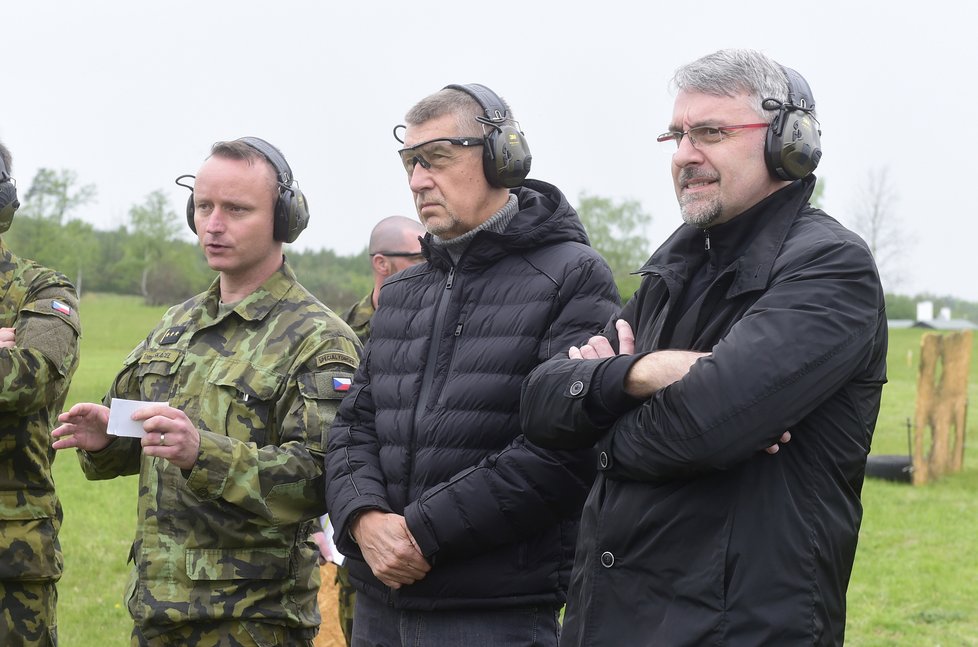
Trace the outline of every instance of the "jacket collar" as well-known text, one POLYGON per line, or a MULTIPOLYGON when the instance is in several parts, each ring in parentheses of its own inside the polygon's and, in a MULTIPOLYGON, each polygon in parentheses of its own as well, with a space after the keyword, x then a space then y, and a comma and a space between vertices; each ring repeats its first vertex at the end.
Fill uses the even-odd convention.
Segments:
MULTIPOLYGON (((743 250, 730 266, 736 274, 726 296, 734 297, 744 293, 765 288, 768 284, 774 263, 790 228, 801 210, 807 203, 814 189, 816 178, 810 175, 777 191, 727 223, 710 230, 710 237, 735 235, 743 250)), ((684 283, 688 267, 696 267, 706 253, 703 230, 685 224, 680 226, 636 274, 658 274, 671 283, 684 283)))
MULTIPOLYGON (((279 269, 270 276, 260 287, 237 303, 232 311, 236 313, 243 319, 249 321, 256 321, 264 319, 273 308, 281 301, 297 282, 296 275, 287 261, 283 256, 283 262, 279 269)), ((218 276, 212 283, 205 295, 203 304, 208 314, 215 322, 220 319, 220 280, 218 276)))
MULTIPOLYGON (((481 231, 476 234, 457 264, 464 269, 486 267, 508 255, 524 253, 550 244, 572 241, 589 244, 586 232, 576 212, 556 186, 538 180, 526 179, 520 187, 511 190, 517 196, 519 210, 503 232, 481 231)), ((450 257, 445 250, 430 243, 431 235, 427 233, 422 242, 422 247, 432 264, 445 269, 452 265, 450 257)))

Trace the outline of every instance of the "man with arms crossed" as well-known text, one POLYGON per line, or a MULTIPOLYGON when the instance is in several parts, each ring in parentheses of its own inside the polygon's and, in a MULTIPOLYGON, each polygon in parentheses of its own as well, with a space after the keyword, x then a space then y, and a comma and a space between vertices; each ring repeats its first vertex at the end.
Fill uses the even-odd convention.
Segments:
MULTIPOLYGON (((62 575, 63 559, 58 537, 63 515, 51 471, 54 456, 48 434, 63 406, 78 359, 79 321, 75 288, 64 275, 15 255, 0 241, 0 383, 0 582, 0 644, 8 647, 57 645, 56 584, 62 575)), ((0 142, 0 235, 8 231, 19 204, 14 183, 9 174, 13 162, 9 150, 0 142)))
POLYGON ((552 447, 598 446, 599 474, 584 509, 562 645, 842 645, 845 622, 845 593, 853 563, 861 514, 860 493, 885 374, 887 332, 883 295, 874 261, 864 242, 808 202, 816 181, 812 173, 821 154, 810 89, 800 75, 751 50, 724 50, 680 68, 674 79, 678 92, 670 126, 658 140, 673 150, 672 171, 684 223, 649 259, 641 287, 606 332, 539 367, 525 383, 522 420, 530 440, 552 447), (772 455, 766 450, 790 434, 790 442, 772 455))

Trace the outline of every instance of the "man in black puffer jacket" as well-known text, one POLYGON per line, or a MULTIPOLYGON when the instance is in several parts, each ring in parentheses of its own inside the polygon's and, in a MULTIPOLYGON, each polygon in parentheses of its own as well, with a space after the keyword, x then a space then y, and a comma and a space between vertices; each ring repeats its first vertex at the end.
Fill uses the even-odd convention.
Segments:
POLYGON ((407 114, 401 153, 420 218, 428 230, 422 245, 427 262, 406 269, 384 283, 361 367, 329 434, 327 500, 339 550, 350 557, 350 576, 358 591, 352 645, 557 645, 557 614, 565 599, 581 507, 597 468, 593 450, 544 450, 527 441, 521 431, 518 408, 521 383, 533 368, 571 344, 581 343, 601 329, 619 305, 610 268, 591 247, 577 214, 556 187, 525 178, 531 161, 526 143, 505 103, 484 85, 450 86, 422 100, 407 114))

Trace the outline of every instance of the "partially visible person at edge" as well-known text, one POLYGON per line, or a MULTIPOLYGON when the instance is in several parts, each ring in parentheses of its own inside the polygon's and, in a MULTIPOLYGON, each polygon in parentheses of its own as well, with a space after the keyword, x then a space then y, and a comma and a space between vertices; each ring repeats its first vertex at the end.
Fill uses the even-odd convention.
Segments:
MULTIPOLYGON (((57 645, 57 582, 62 574, 63 558, 58 537, 63 515, 51 471, 54 455, 48 434, 63 406, 79 356, 80 325, 76 290, 66 277, 31 260, 19 258, 0 240, 0 401, 0 608, 0 644, 5 647, 57 645)), ((0 236, 8 232, 19 204, 12 176, 12 155, 0 142, 0 236)))
POLYGON ((77 448, 82 468, 89 480, 140 474, 136 537, 129 555, 133 565, 126 603, 134 621, 131 645, 310 645, 320 622, 316 596, 319 589, 318 548, 310 536, 325 508, 322 464, 326 433, 358 362, 360 345, 348 326, 300 285, 283 255, 283 242, 292 242, 308 223, 307 205, 281 152, 263 139, 249 138, 216 143, 197 174, 188 206, 188 223, 198 237, 209 266, 220 274, 208 290, 167 311, 159 325, 128 356, 101 405, 81 402, 59 417, 62 424, 52 432, 55 449, 77 448), (146 432, 142 439, 107 435, 109 407, 115 397, 147 402, 131 416, 146 432))
POLYGON ((508 106, 484 85, 449 86, 420 101, 407 114, 400 155, 420 217, 428 232, 422 244, 427 262, 407 268, 383 284, 365 356, 328 437, 327 500, 339 550, 348 557, 351 581, 358 590, 352 645, 493 645, 556 645, 581 506, 595 474, 594 452, 542 450, 525 439, 518 420, 519 385, 530 370, 560 350, 597 332, 618 307, 618 293, 607 265, 591 247, 577 214, 556 187, 525 178, 530 162, 529 150, 508 106))
MULTIPOLYGON (((424 226, 417 220, 397 215, 384 218, 375 225, 371 232, 368 248, 374 283, 372 290, 344 314, 343 318, 364 345, 368 341, 370 330, 370 320, 376 310, 381 286, 386 279, 400 271, 424 260, 419 239, 425 234, 424 226)), ((356 591, 349 579, 349 573, 329 535, 321 531, 314 536, 320 547, 320 562, 335 561, 335 581, 338 598, 338 617, 341 630, 348 646, 351 641, 356 591)), ((329 527, 325 516, 322 521, 323 528, 329 527)))
POLYGON ((373 289, 343 315, 344 320, 349 324, 364 345, 370 334, 370 320, 377 308, 380 291, 383 282, 396 273, 424 260, 419 239, 425 235, 425 228, 419 221, 403 216, 396 215, 385 218, 376 224, 370 235, 368 252, 370 257, 374 283, 373 289))
POLYGON ((887 333, 883 294, 874 260, 864 241, 809 203, 821 150, 812 94, 801 75, 752 50, 723 50, 681 67, 673 79, 678 90, 672 120, 659 141, 673 149, 672 172, 684 224, 649 258, 639 290, 603 333, 542 365, 525 382, 522 420, 530 440, 549 447, 598 446, 600 471, 585 507, 561 645, 842 645, 845 626, 845 595, 853 563, 862 512, 860 494, 885 376, 887 333))

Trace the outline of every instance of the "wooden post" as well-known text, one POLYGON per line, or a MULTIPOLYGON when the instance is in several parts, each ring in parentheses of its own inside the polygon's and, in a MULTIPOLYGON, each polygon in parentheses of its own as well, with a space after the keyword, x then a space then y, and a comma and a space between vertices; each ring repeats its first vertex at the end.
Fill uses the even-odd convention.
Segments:
POLYGON ((913 453, 913 485, 925 483, 962 468, 965 442, 968 374, 972 344, 971 330, 945 334, 925 333, 921 340, 921 351, 915 415, 913 453))

